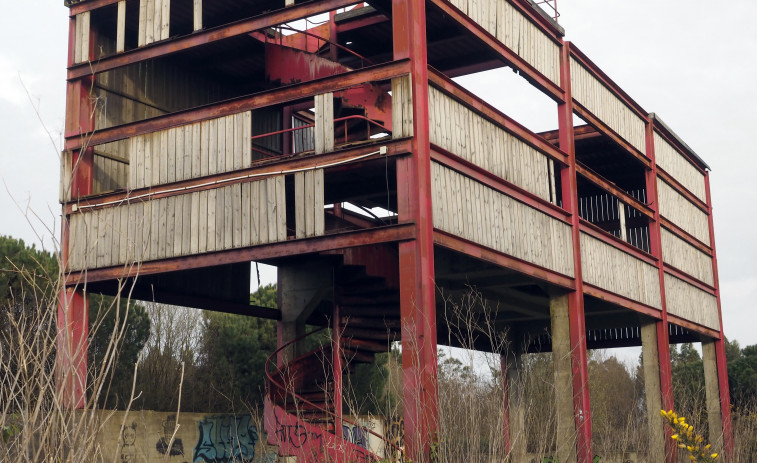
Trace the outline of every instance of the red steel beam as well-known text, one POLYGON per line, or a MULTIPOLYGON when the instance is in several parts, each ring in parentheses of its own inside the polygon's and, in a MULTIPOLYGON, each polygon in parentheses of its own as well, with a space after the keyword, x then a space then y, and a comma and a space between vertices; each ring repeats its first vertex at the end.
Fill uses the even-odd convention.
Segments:
POLYGON ((145 120, 122 125, 85 134, 81 137, 66 138, 66 149, 76 149, 86 144, 93 146, 172 127, 183 125, 281 103, 296 101, 324 93, 356 86, 366 82, 386 80, 409 73, 410 69, 409 60, 398 60, 392 62, 345 73, 336 76, 285 86, 266 92, 240 97, 201 107, 177 112, 145 120))
POLYGON ((200 31, 174 39, 158 42, 95 61, 75 65, 69 68, 67 75, 67 80, 74 80, 85 76, 92 75, 149 59, 170 55, 197 46, 247 34, 276 25, 315 15, 339 8, 343 8, 355 4, 355 0, 319 0, 310 1, 225 25, 200 31))
POLYGON ((499 177, 494 174, 463 159, 433 144, 431 156, 433 160, 457 171, 464 175, 469 177, 522 203, 540 211, 556 219, 569 224, 568 213, 563 209, 537 196, 530 192, 499 177))
MULTIPOLYGON (((667 318, 669 322, 682 327, 686 329, 708 337, 717 340, 720 335, 720 332, 711 328, 700 325, 672 314, 668 314, 667 318)), ((728 393, 726 390, 726 394, 728 393)))
MULTIPOLYGON (((103 205, 106 203, 136 201, 145 201, 187 193, 187 190, 198 191, 217 188, 217 184, 210 184, 216 182, 226 185, 251 181, 251 178, 239 178, 251 175, 256 175, 255 179, 270 175, 278 175, 282 172, 296 169, 321 166, 342 161, 378 150, 379 145, 365 145, 345 150, 332 152, 327 154, 293 158, 273 164, 257 166, 241 170, 195 178, 158 186, 126 191, 121 191, 80 199, 74 204, 67 204, 64 210, 66 216, 74 213, 74 205, 77 210, 86 211, 107 207, 118 206, 113 204, 103 205), (130 199, 150 193, 149 198, 139 199, 130 199)), ((387 154, 382 156, 394 157, 410 153, 410 139, 388 141, 380 146, 387 147, 387 154)), ((364 162, 375 158, 367 158, 364 162)))
POLYGON ((611 303, 643 314, 658 320, 661 319, 661 310, 657 308, 643 304, 623 296, 604 289, 589 283, 584 282, 583 286, 585 295, 586 294, 611 303))
POLYGON ((685 158, 703 175, 704 175, 708 172, 699 165, 700 161, 694 158, 685 147, 681 147, 676 138, 676 137, 669 133, 668 129, 662 124, 658 123, 656 119, 652 118, 651 119, 655 132, 671 145, 675 150, 685 158))
MULTIPOLYGON (((657 168, 652 125, 648 121, 645 128, 645 140, 647 154, 651 160, 651 168, 645 172, 645 179, 648 199, 654 212, 654 220, 649 225, 651 253, 658 259, 657 264, 662 306, 661 319, 656 322, 658 358, 660 381, 662 409, 671 410, 675 407, 673 393, 669 333, 669 323, 666 300, 666 294, 664 280, 664 264, 662 256, 661 227, 663 223, 660 217, 657 187, 657 168)), ((666 428, 665 451, 667 463, 673 463, 676 459, 676 447, 670 438, 672 431, 666 428)))
POLYGON ((546 282, 571 290, 575 288, 575 283, 573 278, 554 271, 506 254, 496 250, 489 248, 441 230, 437 229, 434 232, 434 243, 448 249, 456 251, 478 259, 493 263, 499 266, 513 270, 533 277, 546 282))
POLYGON ((705 173, 705 189, 708 208, 708 223, 710 238, 712 245, 712 261, 715 292, 717 302, 720 330, 717 336, 713 337, 716 341, 716 356, 719 388, 721 403, 721 411, 724 436, 724 449, 727 456, 733 454, 734 443, 730 407, 729 385, 727 371, 727 360, 725 350, 725 337, 723 328, 722 313, 719 279, 717 264, 717 254, 715 244, 715 239, 712 209, 712 203, 709 178, 709 173, 705 173))
POLYGON ((613 141, 620 147, 626 151, 647 168, 651 168, 651 163, 645 154, 640 152, 639 150, 624 139, 611 128, 578 102, 574 102, 574 111, 585 121, 591 125, 600 132, 605 135, 613 141))
POLYGON ((654 211, 647 205, 642 203, 629 195, 623 190, 611 182, 600 175, 594 172, 582 163, 577 162, 576 168, 577 173, 589 181, 617 198, 622 202, 636 209, 641 213, 654 221, 654 211))
POLYGON ((695 287, 701 290, 709 293, 716 296, 716 291, 714 287, 706 283, 701 281, 681 270, 668 264, 665 264, 664 267, 665 272, 677 278, 682 280, 695 287))
POLYGON ((509 0, 509 3, 522 13, 527 19, 538 27, 555 41, 560 40, 564 35, 564 31, 554 25, 552 21, 543 16, 537 12, 534 5, 527 0, 509 0))
POLYGON ((570 64, 571 46, 570 42, 566 42, 561 50, 560 65, 560 74, 561 86, 565 92, 565 102, 558 105, 559 139, 560 148, 569 154, 569 167, 561 169, 563 207, 571 214, 574 268, 575 278, 575 291, 569 293, 569 316, 572 372, 577 461, 581 463, 590 463, 592 457, 591 442, 592 436, 590 395, 589 394, 588 359, 586 343, 586 331, 585 320, 580 239, 580 222, 578 204, 577 179, 574 132, 573 124, 574 102, 572 97, 570 64))
POLYGON ((90 11, 117 3, 122 0, 90 0, 88 1, 83 1, 69 7, 69 15, 74 16, 85 12, 90 11))
POLYGON ((458 101, 465 106, 489 120, 527 144, 563 165, 567 165, 567 154, 541 136, 532 132, 519 123, 498 110, 482 99, 476 96, 453 81, 440 72, 432 68, 429 72, 429 81, 437 88, 458 101))
POLYGON ((703 212, 708 213, 708 208, 706 203, 696 196, 688 189, 673 177, 657 165, 658 176, 675 189, 679 193, 685 197, 703 212))
POLYGON ((638 116, 644 121, 648 121, 648 113, 637 103, 619 86, 613 81, 574 44, 571 43, 570 52, 571 50, 571 56, 584 66, 596 78, 638 116))
POLYGON ((701 241, 674 223, 664 217, 660 216, 660 224, 668 230, 699 250, 709 255, 712 255, 712 251, 709 245, 701 241))
POLYGON ((565 96, 563 90, 555 83, 550 80, 535 68, 493 36, 481 26, 450 3, 445 0, 430 0, 432 4, 438 8, 446 15, 461 25, 476 36, 481 41, 504 59, 522 72, 522 76, 558 103, 564 101, 565 96))
POLYGON ((585 233, 604 242, 625 253, 656 267, 658 263, 658 259, 625 241, 609 233, 595 225, 583 219, 580 219, 580 230, 585 233))
POLYGON ((188 256, 96 269, 72 272, 66 276, 66 286, 76 285, 83 281, 96 282, 197 268, 217 266, 232 263, 269 260, 287 256, 305 254, 373 244, 413 240, 416 235, 414 224, 402 224, 365 230, 351 231, 336 234, 304 239, 293 239, 288 241, 188 256))

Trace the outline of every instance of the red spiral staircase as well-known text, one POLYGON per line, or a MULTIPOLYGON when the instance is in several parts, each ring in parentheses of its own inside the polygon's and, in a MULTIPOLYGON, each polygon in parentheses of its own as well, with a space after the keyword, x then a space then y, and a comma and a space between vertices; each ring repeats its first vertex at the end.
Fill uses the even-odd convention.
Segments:
POLYGON ((278 446, 280 456, 296 456, 298 463, 329 461, 339 462, 374 461, 384 457, 345 439, 342 432, 342 424, 358 427, 384 441, 384 449, 395 455, 402 452, 382 436, 342 417, 342 380, 345 373, 353 371, 357 364, 373 363, 376 353, 389 351, 391 339, 398 335, 399 321, 397 262, 397 251, 389 246, 372 246, 345 250, 328 254, 338 258, 334 274, 335 291, 331 323, 281 345, 269 358, 266 364, 268 386, 264 416, 264 425, 269 444, 278 446), (326 330, 330 330, 330 341, 278 366, 276 362, 282 352, 326 330))

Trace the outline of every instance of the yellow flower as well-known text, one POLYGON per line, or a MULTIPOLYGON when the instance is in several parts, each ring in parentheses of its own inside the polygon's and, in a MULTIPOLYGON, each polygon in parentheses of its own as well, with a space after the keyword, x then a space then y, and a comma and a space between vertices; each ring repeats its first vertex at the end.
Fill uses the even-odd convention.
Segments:
POLYGON ((711 446, 711 444, 707 444, 704 448, 705 450, 709 450, 709 449, 711 446))
POLYGON ((671 439, 676 440, 680 437, 679 436, 678 434, 675 434, 671 436, 671 439))
POLYGON ((696 461, 696 457, 692 456, 694 455, 689 455, 689 457, 692 461, 696 461))
POLYGON ((715 459, 718 458, 719 454, 717 453, 713 453, 712 455, 711 453, 711 458, 715 459))

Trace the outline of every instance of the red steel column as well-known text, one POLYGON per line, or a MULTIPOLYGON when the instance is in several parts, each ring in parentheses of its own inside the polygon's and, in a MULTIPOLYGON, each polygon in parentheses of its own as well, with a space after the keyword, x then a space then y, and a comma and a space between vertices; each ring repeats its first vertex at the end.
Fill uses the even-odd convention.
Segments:
POLYGON ((708 221, 712 254, 712 261, 715 291, 717 300, 718 313, 720 326, 720 337, 715 342, 717 366, 719 390, 721 403, 721 413, 723 425, 723 442, 724 450, 727 456, 732 455, 734 443, 730 410, 730 402, 729 385, 727 371, 727 360, 725 350, 725 338, 723 330, 721 300, 719 286, 719 277, 717 267, 717 258, 713 220, 713 211, 709 178, 709 171, 705 175, 705 182, 707 206, 708 210, 708 221))
POLYGON ((56 376, 62 405, 67 408, 83 408, 86 400, 87 366, 88 306, 88 302, 84 292, 74 288, 66 288, 62 290, 59 302, 57 318, 58 328, 56 366, 56 376))
MULTIPOLYGON (((65 288, 61 290, 57 314, 57 341, 56 376, 60 395, 63 405, 70 408, 83 408, 86 400, 87 361, 88 313, 88 301, 83 290, 75 288, 65 288)), ((67 84, 67 103, 65 133, 66 137, 74 136, 94 130, 93 105, 90 93, 92 85, 92 77, 80 79, 67 84)), ((91 146, 72 153, 72 164, 71 194, 73 200, 92 193, 93 156, 95 152, 91 146)), ((63 224, 61 237, 63 264, 67 265, 69 250, 70 235, 66 217, 63 224)), ((75 32, 75 18, 71 18, 69 32, 69 66, 74 64, 75 32)))
POLYGON ((428 461, 432 442, 438 438, 438 405, 437 356, 433 232, 431 197, 430 146, 428 108, 428 71, 426 41, 426 16, 424 0, 392 0, 392 12, 394 59, 410 58, 413 102, 413 127, 412 156, 397 162, 397 178, 398 210, 400 221, 413 221, 416 226, 416 239, 399 245, 400 287, 405 440, 406 456, 417 462, 428 461))
MULTIPOLYGON (((661 319, 656 322, 657 331, 658 357, 662 403, 662 407, 666 410, 674 409, 674 404, 669 335, 664 278, 664 264, 662 256, 661 227, 657 188, 657 169, 654 142, 654 128, 648 116, 645 133, 646 152, 651 161, 651 170, 646 170, 647 203, 654 213, 654 221, 649 223, 650 241, 650 253, 657 258, 661 301, 661 319)), ((665 431, 666 435, 665 444, 666 462, 671 463, 675 461, 677 448, 670 437, 673 432, 666 426, 665 431)))
POLYGON ((338 304, 334 304, 332 327, 332 356, 333 368, 334 394, 333 399, 335 419, 334 422, 334 432, 337 443, 343 442, 343 430, 342 426, 343 420, 343 379, 341 334, 340 317, 340 308, 338 304))
POLYGON ((582 463, 589 463, 592 457, 591 446, 591 420, 584 306, 580 238, 576 168, 573 122, 573 104, 571 86, 570 57, 570 42, 565 41, 561 50, 561 86, 565 92, 565 103, 558 105, 559 132, 560 148, 569 155, 569 166, 561 170, 563 206, 571 215, 575 280, 575 290, 569 294, 569 308, 574 409, 575 417, 577 462, 582 463))

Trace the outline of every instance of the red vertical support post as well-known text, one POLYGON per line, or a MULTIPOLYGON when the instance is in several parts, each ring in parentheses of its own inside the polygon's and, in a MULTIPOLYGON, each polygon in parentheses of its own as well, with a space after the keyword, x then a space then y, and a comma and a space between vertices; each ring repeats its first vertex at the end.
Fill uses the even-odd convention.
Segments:
POLYGON ((66 288, 61 291, 57 316, 58 322, 56 368, 56 375, 62 406, 66 408, 83 408, 86 401, 87 367, 88 303, 84 292, 75 288, 66 288))
MULTIPOLYGON (((82 408, 86 401, 87 366, 88 304, 84 291, 76 288, 63 288, 58 302, 57 321, 57 337, 56 378, 63 406, 71 408, 82 408)), ((90 76, 67 84, 67 100, 65 137, 83 136, 94 130, 93 104, 90 94, 93 80, 90 76)), ((93 159, 94 153, 93 147, 86 147, 72 154, 72 170, 71 189, 72 199, 91 194, 92 190, 93 159)), ((73 16, 70 20, 69 35, 69 66, 74 65, 74 50, 76 46, 76 20, 73 16)), ((70 231, 66 224, 67 216, 62 228, 63 263, 65 267, 69 255, 70 231)))
POLYGON ((712 261, 715 292, 716 294, 720 328, 719 338, 715 343, 717 367, 718 381, 720 396, 721 414, 723 430, 723 445, 726 456, 732 455, 734 446, 732 424, 730 410, 730 400, 729 385, 727 371, 727 360, 725 350, 725 338, 723 330, 721 300, 719 286, 719 277, 717 267, 717 257, 715 241, 713 218, 713 211, 709 178, 709 171, 705 175, 705 184, 708 215, 708 222, 710 237, 710 243, 712 251, 712 261))
POLYGON ((392 11, 394 59, 410 59, 410 72, 413 114, 412 156, 397 161, 397 177, 398 213, 401 221, 416 223, 416 239, 399 244, 400 288, 405 440, 406 455, 417 462, 429 462, 431 445, 438 437, 438 407, 437 354, 433 230, 431 199, 431 166, 428 108, 428 77, 425 0, 392 0, 392 11))
POLYGON ((559 132, 560 148, 569 156, 569 165, 561 170, 563 206, 571 215, 572 234, 575 280, 575 290, 569 296, 569 312, 574 411, 576 431, 576 454, 578 463, 589 463, 592 457, 591 446, 591 420, 584 306, 579 224, 576 164, 573 123, 573 104, 571 86, 570 55, 570 42, 564 42, 561 51, 561 61, 560 72, 561 86, 565 92, 565 102, 558 105, 559 132))
MULTIPOLYGON (((647 203, 654 213, 654 220, 649 223, 650 247, 651 254, 657 258, 661 301, 661 319, 656 322, 658 357, 662 403, 663 409, 670 410, 674 408, 674 404, 668 321, 667 317, 666 298, 664 280, 664 264, 662 255, 661 226, 657 187, 657 170, 654 140, 654 125, 648 116, 646 127, 645 138, 646 154, 651 162, 651 169, 646 171, 647 203)), ((672 463, 676 458, 676 447, 673 440, 669 438, 672 434, 671 430, 666 426, 665 452, 667 462, 672 463)))
POLYGON ((335 419, 334 422, 334 433, 339 444, 343 441, 343 430, 342 426, 343 420, 343 365, 340 318, 340 308, 338 304, 334 304, 332 327, 332 354, 334 394, 333 399, 335 419))

